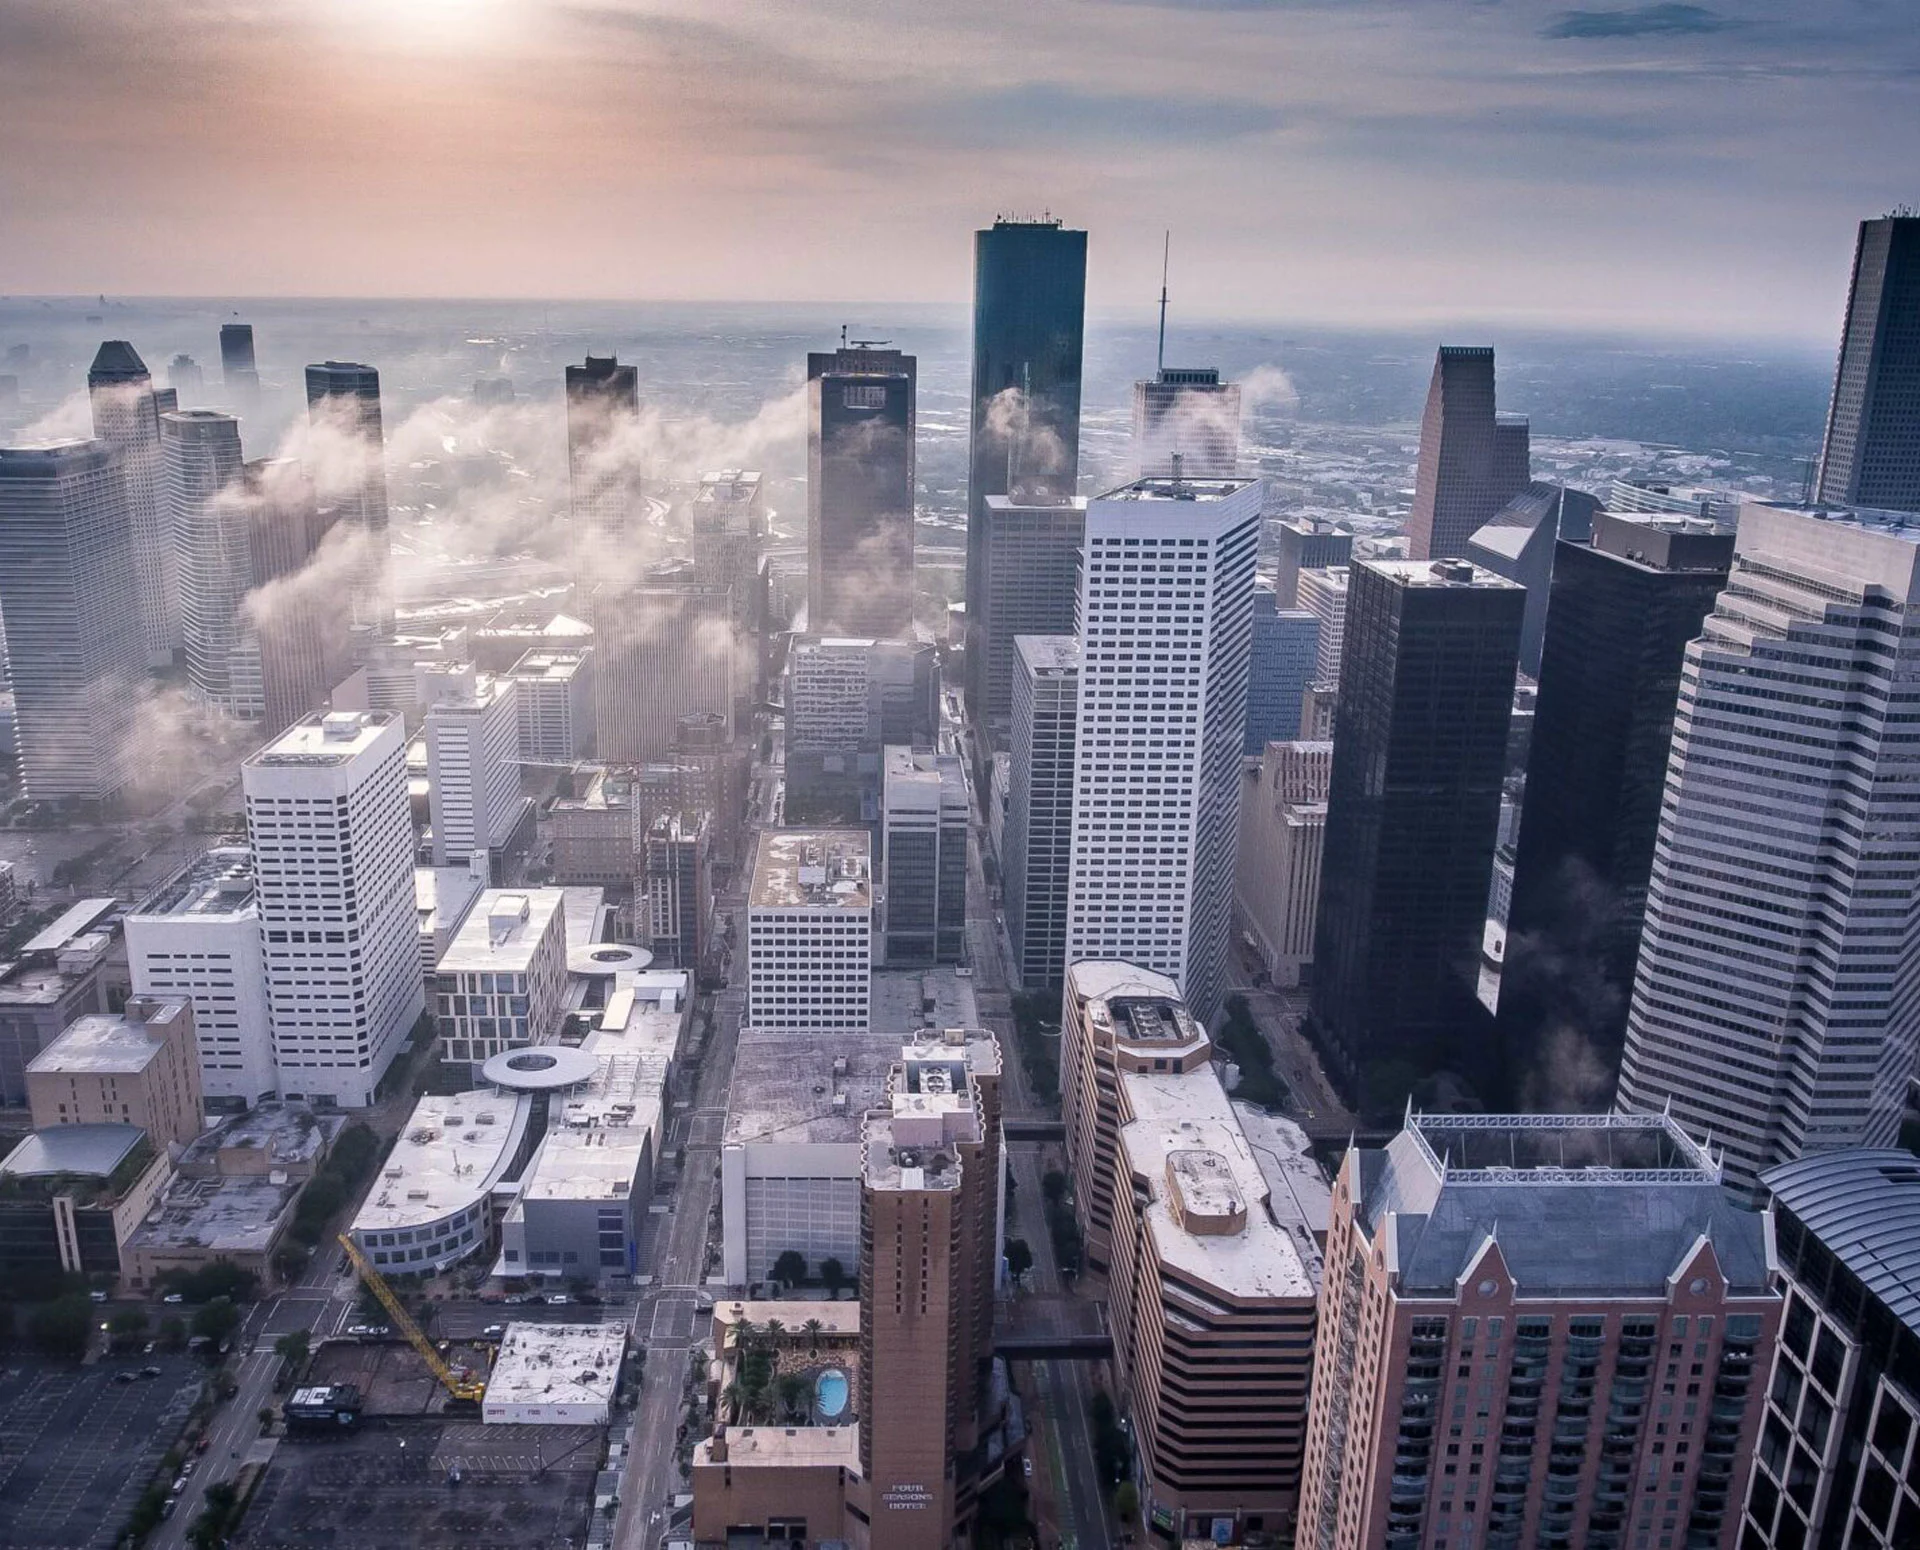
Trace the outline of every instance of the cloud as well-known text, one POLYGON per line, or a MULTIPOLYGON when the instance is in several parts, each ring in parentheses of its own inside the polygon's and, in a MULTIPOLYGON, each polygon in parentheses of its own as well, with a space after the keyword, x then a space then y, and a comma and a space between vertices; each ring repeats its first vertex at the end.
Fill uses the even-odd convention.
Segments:
POLYGON ((1181 146, 1204 145, 1261 135, 1280 129, 1285 119, 1276 104, 1229 96, 1102 92, 1059 83, 1034 82, 947 95, 936 94, 907 105, 903 117, 920 133, 933 139, 1028 147, 1047 144, 1112 148, 1145 142, 1181 146))
POLYGON ((1745 23, 1698 5, 1682 3, 1658 3, 1613 10, 1573 10, 1564 12, 1541 32, 1548 39, 1610 39, 1662 35, 1702 35, 1741 28, 1745 23))

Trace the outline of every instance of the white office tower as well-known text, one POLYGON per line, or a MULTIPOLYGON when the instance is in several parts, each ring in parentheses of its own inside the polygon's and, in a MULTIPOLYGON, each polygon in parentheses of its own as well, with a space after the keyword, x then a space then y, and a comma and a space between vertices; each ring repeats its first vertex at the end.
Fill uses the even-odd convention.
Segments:
POLYGON ((525 761, 564 766, 590 755, 594 745, 593 652, 591 646, 561 649, 537 648, 526 651, 508 673, 515 686, 519 725, 520 757, 525 761))
POLYGON ((166 495, 160 416, 177 408, 178 394, 172 389, 155 389, 143 360, 127 341, 107 341, 102 343, 89 371, 88 388, 95 436, 119 452, 133 534, 135 574, 143 644, 149 666, 166 667, 181 639, 171 510, 166 495))
POLYGON ((1686 653, 1617 1098, 1621 1110, 1670 1111, 1692 1133, 1724 1149, 1728 1185, 1752 1193, 1761 1170, 1814 1151, 1894 1143, 1920 1032, 1920 905, 1914 856, 1920 852, 1920 744, 1908 732, 1920 715, 1920 530, 1895 513, 1794 511, 1744 504, 1729 583, 1686 653))
POLYGON ((1298 607, 1319 619, 1318 647, 1310 684, 1338 685, 1344 640, 1345 617, 1350 577, 1349 567, 1342 565, 1300 571, 1297 586, 1298 607))
POLYGON ((108 802, 127 788, 142 756, 135 744, 135 717, 145 670, 125 484, 114 451, 98 440, 54 442, 32 447, 0 448, 0 601, 14 701, 20 776, 27 796, 37 801, 94 805, 108 802))
POLYGON ((126 916, 124 931, 133 988, 141 996, 182 997, 192 1002, 199 1051, 202 1095, 210 1109, 247 1109, 278 1089, 265 982, 263 948, 250 852, 242 847, 213 848, 192 860, 126 916))
POLYGON ((769 829, 761 831, 747 898, 748 1001, 743 1026, 778 1034, 866 1033, 870 1029, 874 901, 870 836, 866 830, 769 829))
MULTIPOLYGON (((174 411, 160 417, 168 496, 175 546, 181 624, 190 684, 195 696, 233 715, 247 715, 245 674, 234 671, 246 635, 241 608, 252 581, 248 508, 240 489, 244 462, 237 418, 213 410, 174 411)), ((259 716, 256 683, 251 714, 259 716)))
POLYGON ((492 850, 508 841, 520 809, 519 726, 515 683, 510 679, 470 673, 458 691, 434 700, 425 717, 433 866, 442 867, 464 864, 476 850, 492 850))
POLYGON ((1259 481, 1143 479, 1090 502, 1077 621, 1082 647, 1075 757, 1072 853, 1065 960, 1120 959, 1169 975, 1196 1016, 1211 1019, 1221 1000, 1230 937, 1241 759, 1250 663, 1255 554, 1261 519, 1259 481))
POLYGON ((1077 725, 1080 642, 1074 636, 1017 636, 1011 690, 1012 718, 1008 805, 1001 855, 1007 929, 1021 988, 1031 992, 1063 982, 1071 855, 1075 730, 1077 725))
POLYGON ((304 719, 243 762, 242 783, 252 849, 273 1037, 283 1096, 348 1107, 366 1106, 423 1008, 413 876, 413 837, 408 798, 403 719, 394 712, 337 712, 304 719))
POLYGON ((1221 380, 1216 368, 1162 368, 1154 379, 1135 381, 1133 396, 1133 437, 1139 477, 1169 477, 1177 472, 1187 478, 1232 479, 1237 471, 1240 435, 1240 387, 1221 380))

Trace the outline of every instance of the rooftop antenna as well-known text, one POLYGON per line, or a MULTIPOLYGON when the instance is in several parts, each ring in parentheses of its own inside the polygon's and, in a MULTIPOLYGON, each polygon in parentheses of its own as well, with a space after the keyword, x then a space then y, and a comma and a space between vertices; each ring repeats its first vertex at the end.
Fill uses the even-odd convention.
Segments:
POLYGON ((1170 229, 1165 232, 1163 242, 1163 282, 1159 300, 1159 326, 1156 371, 1157 375, 1164 374, 1164 357, 1165 329, 1168 300, 1167 278, 1170 255, 1170 229))
POLYGON ((847 348, 848 338, 848 325, 843 322, 841 333, 841 347, 843 350, 847 348))

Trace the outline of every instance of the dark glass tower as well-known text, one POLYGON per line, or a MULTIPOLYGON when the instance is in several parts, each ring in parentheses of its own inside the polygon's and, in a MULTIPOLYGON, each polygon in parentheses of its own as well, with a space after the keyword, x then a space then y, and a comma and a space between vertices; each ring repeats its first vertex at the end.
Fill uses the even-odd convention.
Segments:
POLYGON ((1818 491, 1822 503, 1920 511, 1920 217, 1905 213, 1860 223, 1851 286, 1821 464, 1818 491))
POLYGON ((899 638, 911 631, 914 593, 915 417, 916 358, 898 351, 857 344, 834 351, 808 354, 809 438, 808 518, 809 628, 813 633, 863 638, 899 638))
POLYGON ((358 454, 318 491, 321 502, 336 507, 340 520, 364 533, 366 549, 350 598, 354 624, 370 628, 380 637, 393 633, 387 486, 385 478, 383 428, 378 370, 358 363, 330 361, 306 367, 305 379, 310 418, 317 427, 324 424, 341 434, 358 454))
POLYGON ((1462 561, 1356 561, 1351 568, 1317 927, 1312 1017, 1334 1070, 1370 1119, 1397 1116, 1416 1083, 1445 1070, 1483 1087, 1499 1075, 1483 1060, 1487 1041, 1470 1037, 1484 1014, 1477 997, 1525 589, 1462 561))
POLYGON ((1423 418, 1413 503, 1408 523, 1409 556, 1418 559, 1464 556, 1468 540, 1510 500, 1526 490, 1529 482, 1530 434, 1526 418, 1496 413, 1494 350, 1486 347, 1442 346, 1438 351, 1423 418))
POLYGON ((219 338, 224 383, 227 388, 246 396, 257 392, 259 386, 252 325, 243 323, 228 323, 221 326, 219 338))
POLYGON ((620 365, 616 356, 586 358, 583 365, 567 365, 565 376, 572 545, 576 576, 583 587, 604 579, 595 561, 610 557, 599 553, 602 539, 615 544, 626 529, 638 501, 638 482, 632 475, 628 456, 614 445, 622 431, 638 421, 637 369, 620 365))
POLYGON ((1596 513, 1592 544, 1561 541, 1556 549, 1497 1017, 1509 1071, 1520 1086, 1512 1096, 1530 1107, 1593 1108, 1608 1102, 1624 1030, 1664 791, 1684 654, 1728 579, 1733 533, 1698 517, 1596 513), (1558 1080, 1584 1052, 1558 1047, 1569 1033, 1587 1045, 1585 1086, 1558 1080))
MULTIPOLYGON (((1027 498, 1075 496, 1077 484, 1084 324, 1087 234, 1053 221, 1000 221, 976 233, 967 581, 969 655, 975 648, 974 615, 985 587, 983 515, 987 496, 1009 494, 1009 467, 1027 498)), ((981 684, 970 677, 969 696, 977 708, 981 684)))

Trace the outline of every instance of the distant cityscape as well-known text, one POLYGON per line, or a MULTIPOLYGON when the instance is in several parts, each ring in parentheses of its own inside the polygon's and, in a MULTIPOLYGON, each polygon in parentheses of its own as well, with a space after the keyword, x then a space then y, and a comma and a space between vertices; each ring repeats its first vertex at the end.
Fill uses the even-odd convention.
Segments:
MULTIPOLYGON (((557 366, 554 329, 472 334, 436 362, 288 358, 262 314, 218 323, 218 377, 172 345, 179 311, 102 299, 0 316, 0 1542, 25 1546, 564 1545, 596 1550, 1250 1545, 1330 1550, 1861 1550, 1920 1539, 1920 218, 1862 220, 1824 426, 1677 395, 1666 435, 1651 379, 1585 426, 1538 343, 1516 391, 1501 345, 1436 341, 1418 426, 1375 415, 1353 371, 1288 374, 1288 344, 1204 363, 1136 330, 1126 404, 1090 372, 1086 233, 1047 216, 977 230, 968 363, 931 335, 739 338, 769 396, 710 353, 669 389, 609 331, 557 366), (167 317, 161 349, 107 331, 167 317)), ((365 322, 319 349, 373 357, 365 322)))

